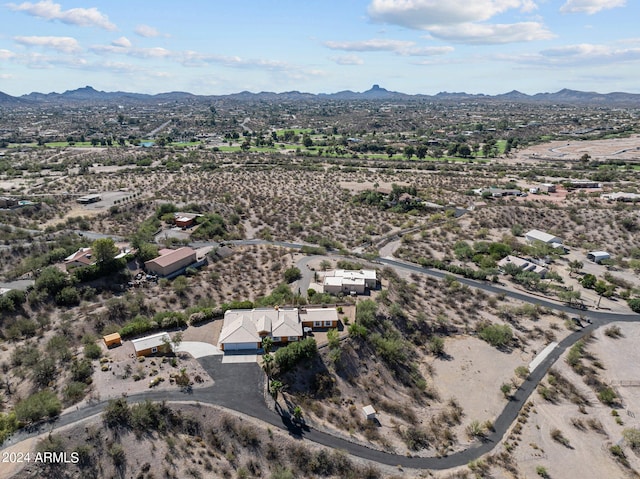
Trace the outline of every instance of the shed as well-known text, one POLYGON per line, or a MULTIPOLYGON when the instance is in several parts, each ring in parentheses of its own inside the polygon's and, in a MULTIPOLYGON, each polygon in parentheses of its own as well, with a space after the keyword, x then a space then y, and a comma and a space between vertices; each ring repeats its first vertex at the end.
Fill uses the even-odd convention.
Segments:
POLYGON ((132 340, 135 350, 136 356, 148 356, 159 352, 164 353, 169 353, 172 349, 170 336, 165 332, 132 340))
POLYGON ((363 414, 367 420, 375 420, 376 418, 376 411, 372 405, 367 405, 362 408, 363 414))
POLYGON ((599 263, 604 260, 608 260, 611 257, 609 253, 604 251, 592 251, 594 252, 589 252, 587 255, 587 259, 595 263, 599 263))
POLYGON ((121 345, 122 343, 121 337, 119 333, 115 333, 109 334, 104 336, 103 338, 104 342, 107 347, 108 348, 121 345))
POLYGON ((525 234, 525 238, 528 242, 532 243, 536 241, 540 241, 547 244, 551 245, 555 243, 557 244, 561 244, 563 243, 562 239, 558 237, 548 233, 535 229, 530 231, 525 234))

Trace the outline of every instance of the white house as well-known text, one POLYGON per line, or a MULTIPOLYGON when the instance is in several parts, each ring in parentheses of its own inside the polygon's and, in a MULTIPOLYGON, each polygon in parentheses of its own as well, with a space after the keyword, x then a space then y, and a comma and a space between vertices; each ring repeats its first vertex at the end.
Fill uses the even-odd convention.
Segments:
POLYGON ((562 239, 558 237, 542 231, 535 229, 530 231, 525 234, 525 238, 528 242, 532 243, 536 241, 540 241, 544 243, 555 247, 555 245, 562 245, 563 241, 562 239))
POLYGON ((225 351, 240 350, 253 350, 261 348, 263 337, 272 337, 274 343, 281 344, 297 341, 303 337, 302 325, 297 308, 258 308, 250 310, 227 310, 224 317, 222 330, 220 334, 219 343, 221 349, 225 351))
POLYGON ((367 289, 374 289, 377 284, 377 276, 375 270, 348 270, 338 269, 336 270, 327 272, 324 277, 323 284, 323 292, 333 294, 354 292, 358 294, 363 294, 367 289))

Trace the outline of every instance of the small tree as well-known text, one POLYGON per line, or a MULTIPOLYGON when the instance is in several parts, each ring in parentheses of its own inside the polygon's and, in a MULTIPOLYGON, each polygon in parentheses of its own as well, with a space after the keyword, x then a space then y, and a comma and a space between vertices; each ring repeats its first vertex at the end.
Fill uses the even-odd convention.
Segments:
POLYGON ((291 267, 284 272, 284 278, 287 283, 292 283, 302 277, 301 270, 296 267, 291 267))
POLYGON ((293 415, 295 420, 299 422, 302 420, 303 414, 302 410, 300 406, 295 406, 295 407, 293 410, 293 415))
POLYGON ((92 252, 99 266, 103 265, 107 265, 113 262, 115 257, 118 253, 118 249, 115 245, 114 241, 110 238, 102 238, 94 241, 92 245, 92 252))

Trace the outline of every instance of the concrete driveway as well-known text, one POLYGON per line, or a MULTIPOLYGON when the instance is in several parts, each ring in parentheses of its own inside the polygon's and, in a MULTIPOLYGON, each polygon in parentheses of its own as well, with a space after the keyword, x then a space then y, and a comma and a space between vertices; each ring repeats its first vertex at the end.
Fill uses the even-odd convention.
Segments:
POLYGON ((196 359, 208 356, 219 355, 223 355, 223 351, 217 347, 209 343, 202 342, 188 341, 184 341, 173 351, 178 352, 186 352, 192 355, 196 359))

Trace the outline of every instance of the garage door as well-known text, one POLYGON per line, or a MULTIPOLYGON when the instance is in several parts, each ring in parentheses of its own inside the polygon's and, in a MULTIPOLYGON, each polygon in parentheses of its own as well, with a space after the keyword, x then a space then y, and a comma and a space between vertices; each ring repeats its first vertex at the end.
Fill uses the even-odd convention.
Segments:
POLYGON ((228 343, 224 344, 224 350, 227 351, 251 350, 256 350, 256 343, 252 342, 253 343, 228 343))

